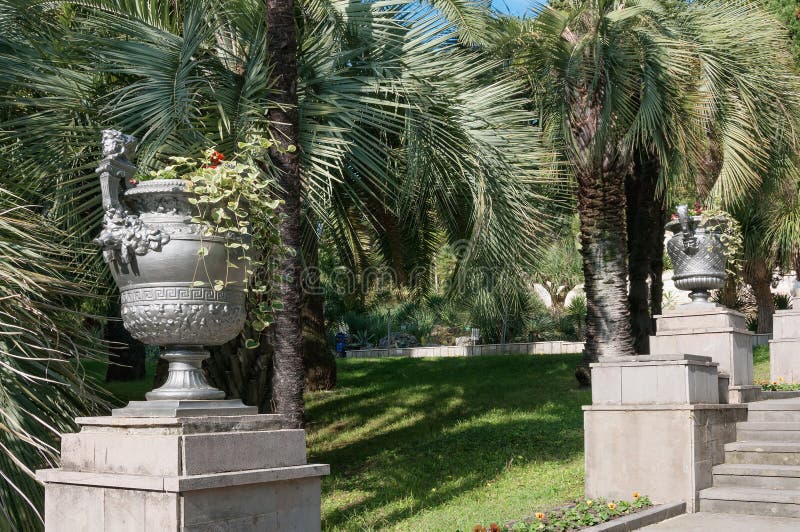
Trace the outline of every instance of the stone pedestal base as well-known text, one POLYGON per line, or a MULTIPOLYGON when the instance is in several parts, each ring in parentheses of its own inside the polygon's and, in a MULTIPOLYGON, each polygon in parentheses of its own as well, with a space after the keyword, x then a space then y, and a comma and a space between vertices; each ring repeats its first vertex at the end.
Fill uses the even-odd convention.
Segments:
POLYGON ((712 467, 724 461, 724 444, 736 440, 736 422, 745 421, 747 416, 746 405, 593 405, 584 407, 586 498, 599 497, 630 500, 635 491, 649 496, 654 502, 661 503, 687 501, 687 511, 698 511, 698 492, 712 485, 712 467))
POLYGON ((239 398, 230 400, 165 400, 131 401, 123 408, 112 410, 112 417, 160 417, 183 418, 203 416, 238 416, 258 414, 258 408, 254 406, 245 406, 239 398))
POLYGON ((38 471, 37 475, 45 484, 45 527, 48 532, 128 531, 285 530, 311 531, 320 529, 320 477, 329 473, 328 465, 306 463, 305 435, 303 430, 285 429, 281 415, 246 415, 242 416, 167 418, 118 417, 78 418, 81 432, 62 436, 62 468, 38 471))
POLYGON ((773 339, 769 342, 770 348, 770 372, 772 381, 779 381, 782 377, 786 383, 800 383, 800 308, 791 310, 777 311, 774 316, 773 339))
POLYGON ((624 405, 697 403, 714 404, 719 403, 719 393, 717 364, 708 357, 689 355, 651 355, 610 359, 605 359, 601 362, 592 364, 592 405, 624 405))
POLYGON ((709 305, 685 305, 657 317, 657 334, 650 338, 651 355, 659 355, 673 353, 684 353, 706 356, 719 364, 719 372, 728 376, 730 389, 729 398, 730 403, 746 399, 757 397, 757 388, 753 383, 752 332, 746 330, 745 315, 721 306, 709 305))

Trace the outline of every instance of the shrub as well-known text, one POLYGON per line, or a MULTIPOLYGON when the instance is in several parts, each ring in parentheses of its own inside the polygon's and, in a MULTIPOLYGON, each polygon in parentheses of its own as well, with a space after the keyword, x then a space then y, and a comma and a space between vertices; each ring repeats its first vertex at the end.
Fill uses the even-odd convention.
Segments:
MULTIPOLYGON (((540 511, 525 519, 514 523, 510 523, 495 529, 519 532, 537 531, 552 532, 567 532, 592 526, 609 521, 618 517, 632 514, 652 506, 652 503, 647 496, 641 496, 636 492, 634 492, 632 501, 610 501, 600 498, 581 501, 547 512, 540 511)), ((493 524, 487 529, 481 525, 476 525, 473 530, 478 531, 494 530, 491 526, 498 526, 493 524)))

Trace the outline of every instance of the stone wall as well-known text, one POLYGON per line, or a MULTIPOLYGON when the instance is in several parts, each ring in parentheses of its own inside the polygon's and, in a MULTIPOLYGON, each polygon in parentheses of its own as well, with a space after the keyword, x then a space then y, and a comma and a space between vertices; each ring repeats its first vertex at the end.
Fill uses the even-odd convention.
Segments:
POLYGON ((426 347, 354 350, 347 352, 346 358, 367 358, 408 357, 416 358, 425 357, 447 357, 470 356, 514 354, 580 354, 584 349, 584 342, 579 342, 552 341, 550 342, 539 342, 495 344, 468 346, 440 346, 426 347))
POLYGON ((736 423, 747 419, 747 405, 687 405, 596 405, 584 406, 586 485, 586 496, 591 499, 596 497, 630 499, 633 492, 645 493, 656 503, 687 501, 688 512, 698 511, 698 491, 712 486, 712 467, 724 462, 724 445, 736 440, 736 423))

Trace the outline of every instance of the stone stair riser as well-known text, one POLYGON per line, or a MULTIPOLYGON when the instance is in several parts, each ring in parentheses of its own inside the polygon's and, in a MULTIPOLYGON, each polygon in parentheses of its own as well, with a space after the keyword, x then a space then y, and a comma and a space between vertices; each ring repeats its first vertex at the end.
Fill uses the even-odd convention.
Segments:
POLYGON ((798 519, 798 531, 800 531, 800 400, 782 399, 749 404, 747 420, 737 423, 736 441, 725 444, 725 463, 714 467, 711 487, 701 491, 699 495, 699 511, 708 512, 780 517, 798 519))
POLYGON ((782 465, 800 465, 800 453, 796 453, 747 451, 726 451, 725 456, 725 463, 732 464, 759 464, 782 465))
POLYGON ((704 499, 701 495, 700 504, 700 511, 705 512, 728 513, 782 517, 787 517, 800 518, 800 504, 788 504, 769 502, 732 500, 704 499))
POLYGON ((748 414, 748 422, 800 422, 800 410, 750 410, 748 414))
POLYGON ((753 475, 722 475, 714 474, 713 479, 713 486, 718 487, 736 487, 759 488, 775 489, 800 490, 800 477, 759 476, 753 475))
POLYGON ((800 443, 800 431, 773 430, 771 431, 753 430, 739 429, 737 432, 737 441, 758 441, 781 442, 795 442, 800 443))

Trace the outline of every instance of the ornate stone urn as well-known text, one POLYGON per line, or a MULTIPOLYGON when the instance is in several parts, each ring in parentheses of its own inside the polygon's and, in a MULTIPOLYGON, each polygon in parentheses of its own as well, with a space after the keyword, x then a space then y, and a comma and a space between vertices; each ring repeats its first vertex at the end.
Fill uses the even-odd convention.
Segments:
POLYGON ((125 409, 114 411, 114 415, 143 415, 176 414, 176 408, 250 410, 239 401, 224 401, 224 392, 209 386, 200 364, 210 355, 203 347, 220 345, 236 337, 243 327, 246 317, 244 267, 227 268, 226 236, 206 236, 205 225, 191 222, 195 207, 188 202, 192 195, 181 179, 164 179, 132 183, 136 168, 132 162, 137 140, 112 129, 103 133, 103 159, 96 171, 100 178, 103 205, 105 212, 102 232, 94 242, 102 248, 104 258, 120 291, 122 321, 131 335, 146 344, 163 347, 162 357, 169 362, 169 372, 164 385, 146 394, 147 402, 133 402, 125 409), (235 281, 220 291, 213 288, 215 278, 235 281), (198 253, 201 247, 207 250, 203 257, 198 253))
POLYGON ((727 277, 727 258, 724 245, 721 239, 723 220, 715 221, 710 227, 703 223, 700 216, 690 216, 686 204, 677 207, 678 219, 670 221, 665 227, 675 235, 667 242, 667 251, 674 267, 673 280, 677 288, 688 291, 693 304, 709 304, 709 290, 723 288, 727 277))

